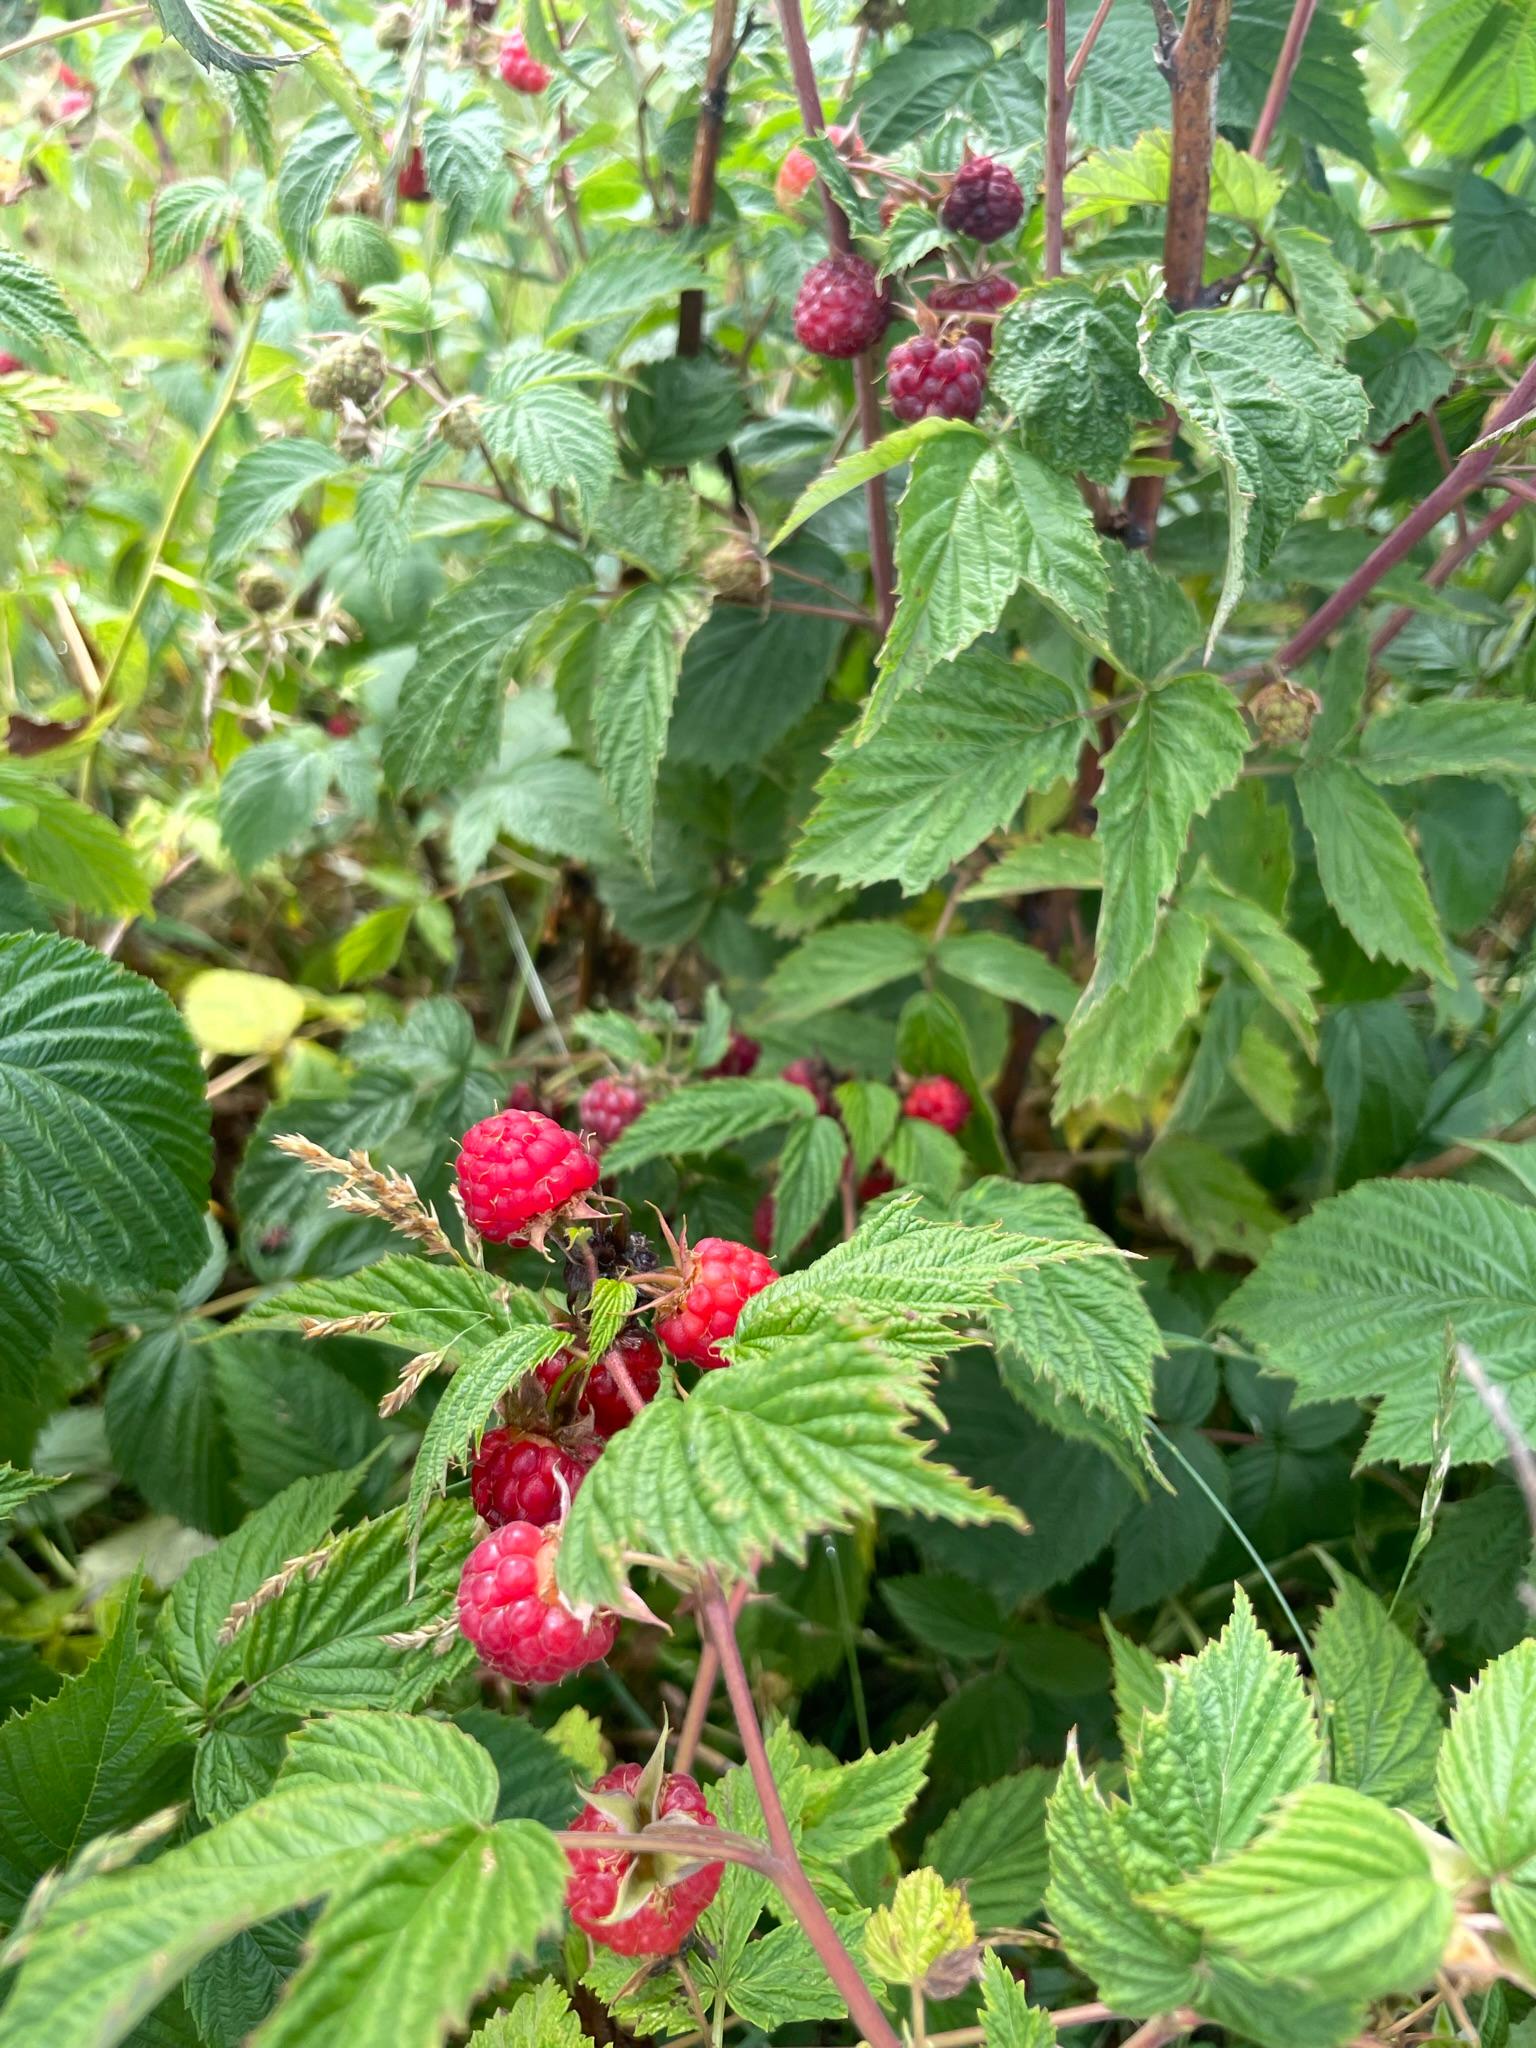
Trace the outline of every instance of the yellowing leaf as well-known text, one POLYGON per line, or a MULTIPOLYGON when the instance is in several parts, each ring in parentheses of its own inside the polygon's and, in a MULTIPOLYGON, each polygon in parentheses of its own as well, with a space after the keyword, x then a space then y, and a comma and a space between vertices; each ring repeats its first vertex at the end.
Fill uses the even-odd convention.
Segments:
POLYGON ((193 1039, 204 1053, 244 1055, 279 1052, 293 1036, 305 1015, 305 999, 298 990, 272 977, 236 970, 210 969, 193 977, 182 994, 182 1011, 193 1039))

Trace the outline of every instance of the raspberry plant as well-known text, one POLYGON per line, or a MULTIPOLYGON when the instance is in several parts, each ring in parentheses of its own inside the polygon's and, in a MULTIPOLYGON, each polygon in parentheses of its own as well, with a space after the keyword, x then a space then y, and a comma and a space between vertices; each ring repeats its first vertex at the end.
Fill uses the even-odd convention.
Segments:
POLYGON ((0 8, 0 710, 0 2037, 23 2048, 819 2043, 895 2048, 1375 2048, 1536 2040, 1536 1529, 1533 600, 1536 13, 1528 0, 1023 0, 1021 5, 499 0, 66 0, 0 8))

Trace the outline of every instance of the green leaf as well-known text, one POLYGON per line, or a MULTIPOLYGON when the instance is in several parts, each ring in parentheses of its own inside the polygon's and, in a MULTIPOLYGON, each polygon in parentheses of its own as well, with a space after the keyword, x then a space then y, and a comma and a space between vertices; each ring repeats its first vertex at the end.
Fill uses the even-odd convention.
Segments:
POLYGON ((1345 356, 1346 366, 1361 378, 1371 408, 1367 431, 1372 443, 1379 443, 1421 413, 1428 411, 1449 390, 1452 379, 1451 365, 1442 355, 1416 342, 1413 323, 1390 318, 1350 343, 1345 356))
POLYGON ((921 972, 929 952, 919 935, 901 924, 830 924, 785 955, 769 977, 766 994, 769 1015, 782 1024, 794 1024, 849 1003, 895 981, 904 981, 921 972))
POLYGON ((984 2048, 1054 2048, 1056 2032, 1050 2011, 1030 2005, 1023 1987, 1007 1970, 994 1949, 983 1953, 981 1969, 983 2040, 984 2048))
POLYGON ((901 1110, 900 1098, 894 1089, 881 1082, 850 1081, 839 1085, 834 1092, 838 1112, 847 1134, 856 1174, 862 1176, 873 1166, 896 1131, 901 1110))
POLYGON ((571 2006, 566 1992, 558 1982, 546 1978, 523 1993, 509 2011, 497 2013, 471 2036, 466 2048, 586 2048, 589 2037, 571 2006))
POLYGON ((1149 561, 1145 553, 1121 548, 1107 557, 1109 573, 1109 658, 1117 670, 1133 680, 1152 684, 1171 673, 1188 673, 1201 639, 1201 622, 1195 607, 1176 581, 1149 561))
POLYGON ((190 1778, 192 1747, 163 1690, 137 1650, 139 1583, 132 1580, 109 1638, 87 1668, 53 1696, 0 1724, 0 1909, 11 1922, 39 1877, 69 1862, 82 1847, 110 1831, 129 1827, 183 1797, 190 1778))
POLYGON ((839 1864, 876 1843, 888 1840, 898 1829, 924 1785, 935 1732, 931 1727, 881 1752, 868 1752, 852 1762, 810 1772, 804 1795, 799 1843, 802 1853, 826 1864, 839 1864))
POLYGON ((76 317, 52 278, 22 255, 9 248, 0 248, 0 330, 22 341, 42 348, 56 341, 87 349, 91 348, 76 317))
POLYGON ((1313 1668, 1324 1703, 1324 1727, 1330 1750, 1332 1781, 1428 1820, 1436 1817, 1435 1766, 1443 1728, 1439 1696, 1423 1657, 1372 1592, 1355 1579, 1340 1576, 1334 1598, 1313 1632, 1313 1668))
POLYGON ((310 122, 287 140, 275 185, 276 218, 284 246, 295 262, 302 261, 308 252, 311 237, 326 217, 334 197, 358 160, 360 141, 349 121, 332 118, 310 122))
POLYGON ((1043 839, 1009 846, 962 893, 961 902, 989 900, 1058 889, 1098 889, 1102 884, 1103 850, 1100 842, 1071 833, 1053 833, 1043 839))
POLYGON ((1170 1421, 1166 1432, 1185 1462, 1181 1463, 1160 1444, 1152 1454, 1169 1490, 1156 1489, 1132 1508, 1114 1535, 1114 1570, 1109 1601, 1110 1612, 1122 1615, 1149 1607, 1189 1585, 1202 1583, 1200 1576, 1227 1526, 1223 1511, 1229 1492, 1228 1468, 1222 1454, 1192 1425, 1170 1421), (1185 1466, 1193 1466, 1198 1481, 1185 1466))
POLYGON ((995 830, 1009 822, 1028 793, 1072 776, 1087 725, 1087 702, 1081 689, 1038 669, 975 648, 931 674, 927 688, 898 702, 877 731, 861 744, 848 737, 837 743, 790 862, 796 871, 857 885, 896 879, 908 894, 918 894, 995 830))
POLYGON ((604 1154, 605 1172, 623 1172, 658 1158, 713 1153, 777 1125, 801 1123, 815 1115, 815 1102, 806 1090, 778 1080, 725 1079, 694 1083, 652 1103, 604 1154))
POLYGON ((852 490, 908 462, 928 442, 961 431, 951 422, 935 416, 892 430, 870 446, 843 456, 802 492, 768 546, 771 554, 793 533, 824 508, 852 490))
POLYGON ((1215 939, 1294 1034, 1309 1060, 1317 1055, 1317 1010, 1314 993, 1322 980, 1308 953, 1266 908, 1227 888, 1203 862, 1183 900, 1185 907, 1205 919, 1215 939))
POLYGON ((1433 1979, 1454 1927, 1454 1901, 1433 1870, 1427 1848, 1406 1820, 1346 1785, 1312 1784, 1297 1792, 1264 1836, 1237 1855, 1159 1895, 1157 1903, 1203 1933, 1217 1948, 1276 1983, 1355 2000, 1415 1993, 1433 1979))
POLYGON ((241 213, 240 197, 227 185, 216 178, 181 178, 160 187, 151 206, 149 234, 149 281, 162 279, 223 238, 241 213))
MULTIPOLYGON (((1446 1182, 1366 1182, 1320 1205, 1279 1237, 1266 1258, 1227 1303, 1222 1320, 1258 1352, 1267 1369, 1295 1378, 1303 1401, 1379 1398, 1381 1402, 1367 1450, 1370 1457, 1409 1464, 1427 1463, 1447 1329, 1474 1351, 1494 1380, 1502 1384, 1523 1427, 1536 1420, 1536 1385, 1525 1335, 1536 1298, 1536 1213, 1483 1189, 1446 1182)), ((1470 1385, 1460 1384, 1451 1413, 1449 1437, 1455 1463, 1501 1458, 1501 1440, 1470 1385)))
POLYGON ((1070 474, 1077 470, 1105 484, 1113 484, 1130 448, 1134 423, 1159 417, 1162 407, 1142 379, 1137 350, 1137 309, 1133 297, 1117 284, 1100 291, 1075 280, 1058 280, 1024 295, 1009 307, 996 332, 990 382, 997 395, 1020 415, 1024 447, 1054 471, 1070 474))
POLYGON ((221 490, 209 550, 209 569, 225 568, 253 550, 280 520, 293 511, 312 487, 347 470, 346 460, 331 447, 309 440, 282 438, 261 444, 240 458, 226 478, 221 490))
POLYGON ((493 189, 504 160, 509 137, 499 108, 480 100, 451 110, 431 111, 422 125, 421 142, 429 184, 439 216, 444 249, 450 248, 474 224, 493 189))
POLYGON ((1051 1241, 1102 1246, 1105 1256, 1025 1270, 1002 1285, 989 1318, 1005 1386, 1027 1378, 1102 1415, 1142 1457, 1146 1415, 1153 1406, 1153 1365, 1165 1353, 1161 1335, 1143 1300, 1128 1263, 1085 1217, 1077 1196, 1063 1186, 1026 1187, 990 1177, 967 1192, 958 1211, 964 1222, 997 1224, 1020 1235, 1051 1241))
POLYGON ((1246 583, 1267 563, 1294 518, 1309 498, 1331 482, 1349 446, 1366 428, 1366 402, 1359 380, 1331 364, 1293 318, 1276 312, 1194 312, 1154 319, 1142 338, 1142 374, 1206 448, 1224 478, 1228 517, 1228 551, 1224 581, 1207 643, 1213 645, 1246 583))
MULTIPOLYGON (((1091 153, 1068 174, 1065 190, 1072 205, 1067 224, 1077 224, 1123 208, 1168 203, 1173 141, 1167 129, 1148 128, 1128 147, 1099 149, 1091 153)), ((1213 213, 1230 215, 1256 230, 1264 228, 1285 190, 1277 174, 1218 135, 1212 155, 1210 200, 1213 213)))
POLYGON ((934 964, 945 975, 1043 1016, 1062 1021, 1071 1015, 1080 994, 1072 978, 1039 951, 999 932, 982 931, 947 935, 933 952, 934 964))
MULTIPOLYGON (((1370 116, 1356 38, 1332 0, 1326 0, 1312 18, 1278 120, 1278 132, 1347 154, 1368 169, 1376 167, 1370 116)), ((1291 0, 1234 0, 1219 89, 1218 117, 1222 125, 1254 126, 1275 73, 1292 15, 1291 0)))
POLYGON ((207 17, 209 10, 191 0, 151 0, 152 9, 165 33, 179 43, 195 61, 206 69, 240 77, 282 69, 299 61, 296 54, 254 53, 236 46, 211 30, 207 17))
POLYGON ((1129 1864, 1140 1890, 1167 1883, 1246 1846, 1280 1798, 1315 1780, 1323 1752, 1312 1708, 1295 1662, 1275 1650, 1261 1631, 1246 1593, 1239 1587, 1229 1625, 1195 1657, 1180 1660, 1172 1669, 1163 1707, 1142 1717, 1136 1754, 1128 1762, 1127 1785, 1131 1803, 1126 1825, 1129 1864))
POLYGON ((997 625, 1010 598, 1021 583, 1093 645, 1102 645, 1107 628, 1107 577, 1090 516, 1074 486, 1028 454, 1016 441, 962 428, 919 448, 899 506, 896 557, 901 598, 881 652, 882 675, 865 720, 869 730, 878 726, 902 695, 922 685, 936 665, 958 654, 997 625))
POLYGON ((0 1523, 8 1521, 17 1508, 61 1483, 58 1477, 42 1476, 24 1469, 19 1469, 4 1461, 0 1461, 0 1523))
POLYGON ((637 316, 663 300, 675 298, 682 290, 706 288, 709 279, 694 257, 679 249, 659 246, 649 234, 636 246, 628 240, 618 240, 575 269, 555 297, 545 337, 548 344, 566 341, 587 328, 637 316))
POLYGON ((319 733, 309 729, 249 747, 232 762, 219 788, 218 819, 221 836, 241 873, 247 875, 288 847, 313 826, 331 779, 331 755, 319 733))
POLYGON ((1439 699, 1415 704, 1369 720, 1362 734, 1359 765, 1375 783, 1402 784, 1441 775, 1527 776, 1536 773, 1536 707, 1518 701, 1487 699, 1439 699))
POLYGON ((977 1790, 960 1803, 923 1845, 921 1859, 951 1883, 963 1884, 980 1928, 1025 1925, 1041 1907, 1048 1875, 1045 1828, 1046 1801, 1053 1779, 1052 1772, 1036 1767, 977 1790))
POLYGON ((985 38, 967 31, 945 30, 917 36, 894 50, 873 68, 845 109, 845 119, 856 122, 865 148, 882 154, 913 139, 951 110, 972 82, 994 64, 994 52, 985 38))
POLYGON ((1413 117, 1448 154, 1466 156, 1490 137, 1536 113, 1536 23, 1518 0, 1460 0, 1446 7, 1424 0, 1406 43, 1409 71, 1403 82, 1413 117))
POLYGON ((1182 1025, 1196 1013, 1209 938, 1203 919, 1177 906, 1162 919, 1149 952, 1120 987, 1108 989, 1093 1006, 1080 1005, 1069 1027, 1057 1075, 1056 1113, 1058 1117, 1089 1103, 1108 1103, 1122 1092, 1134 1096, 1143 1090, 1158 1059, 1173 1044, 1182 1025))
POLYGON ((1523 1870, 1536 1851, 1536 1642, 1527 1639, 1486 1667, 1456 1701, 1438 1762, 1438 1796, 1450 1830, 1481 1876, 1497 1879, 1523 1870))
MULTIPOLYGON (((1271 230, 1271 244, 1278 259, 1279 275, 1292 299, 1299 325, 1324 354, 1336 360, 1344 352, 1346 340, 1358 323, 1358 312, 1350 275, 1325 237, 1303 226, 1282 225, 1271 230)), ((1374 401, 1368 437, 1378 439, 1374 401)), ((1351 360, 1347 366, 1358 373, 1358 366, 1351 360)))
POLYGON ((933 1462, 908 1426, 927 1407, 923 1365, 873 1344, 817 1336, 778 1344, 764 1360, 705 1375, 688 1401, 658 1398, 612 1442, 574 1497, 558 1560, 562 1590, 573 1603, 613 1604, 623 1591, 626 1554, 643 1551, 741 1577, 757 1558, 800 1555, 813 1532, 848 1527, 880 1506, 966 1523, 1012 1518, 1012 1509, 933 1462))
POLYGON ((777 1261, 787 1258, 816 1229, 837 1193, 847 1156, 847 1143, 837 1119, 819 1115, 793 1125, 781 1154, 775 1187, 772 1255, 777 1261))
MULTIPOLYGON (((482 431, 494 455, 505 457, 525 482, 539 488, 572 491, 584 504, 599 501, 619 466, 616 435, 605 411, 593 398, 563 382, 541 379, 517 386, 506 398, 485 408, 482 431)), ((507 378, 498 378, 498 389, 506 389, 507 378)))
POLYGON ((665 747, 684 649, 710 613, 710 594, 703 585, 691 583, 664 585, 646 583, 624 596, 603 621, 599 646, 599 674, 592 710, 597 766, 621 829, 648 870, 654 821, 656 777, 665 747))
POLYGON ((239 1513, 234 1484, 236 1458, 218 1396, 217 1345, 207 1341, 211 1330, 179 1321, 148 1331, 126 1346, 114 1366, 103 1411, 108 1441, 117 1470, 153 1508, 195 1528, 221 1533, 234 1525, 239 1513))
POLYGON ((515 543, 502 550, 497 560, 439 598, 423 622, 417 658, 402 687, 397 711, 386 733, 383 758, 387 778, 394 789, 434 789, 450 782, 490 748, 503 696, 502 672, 528 628, 542 613, 560 606, 589 579, 585 563, 570 551, 549 544, 515 543))
POLYGON ((1488 178, 1468 174, 1455 187, 1449 239, 1452 263, 1456 274, 1468 292, 1499 305, 1536 271, 1536 208, 1488 178))
POLYGON ((1231 1154, 1204 1140, 1176 1131, 1168 1131, 1140 1158, 1137 1174, 1143 1200, 1149 1211, 1193 1250, 1198 1264, 1205 1265, 1223 1253, 1257 1261, 1284 1224, 1266 1191, 1231 1154))
POLYGON ((486 1428, 498 1420, 492 1410, 503 1395, 569 1342, 569 1332, 551 1329, 547 1324, 532 1324, 490 1339, 457 1368, 428 1425, 412 1472, 407 1514, 413 1556, 429 1498, 443 1486, 451 1464, 466 1465, 472 1451, 477 1449, 486 1428))
POLYGON ((1096 965, 1084 1002, 1090 1006, 1119 986, 1152 949, 1162 908, 1177 874, 1191 826, 1238 777, 1249 740, 1234 694, 1212 676, 1190 676, 1143 695, 1105 762, 1097 806, 1104 865, 1104 890, 1096 933, 1096 965))
POLYGON ((211 1165, 201 1065, 180 1016, 159 989, 84 946, 51 934, 0 936, 0 1153, 7 1158, 7 1227, 58 1276, 132 1287, 177 1285, 205 1262, 208 1246, 204 1217, 211 1165))
POLYGON ((1448 986, 1453 980, 1442 933, 1418 861, 1404 828, 1388 805, 1353 765, 1330 759, 1305 766, 1295 779, 1303 815, 1314 840, 1323 889, 1342 923, 1370 958, 1396 961, 1448 986))
POLYGON ((18 764, 0 761, 0 840, 10 861, 31 883, 83 911, 101 915, 139 915, 150 906, 150 885, 132 848, 111 820, 18 764))

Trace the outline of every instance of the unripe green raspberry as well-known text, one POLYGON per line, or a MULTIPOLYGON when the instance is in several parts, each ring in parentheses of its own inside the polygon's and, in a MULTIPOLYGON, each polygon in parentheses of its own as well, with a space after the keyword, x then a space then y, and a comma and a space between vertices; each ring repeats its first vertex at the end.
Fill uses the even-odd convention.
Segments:
POLYGON ((756 602, 765 596, 769 580, 766 566, 744 535, 727 530, 711 543, 699 563, 699 573, 712 590, 722 597, 756 602))
POLYGON ((374 28, 374 43, 383 52, 397 52, 406 48, 410 43, 413 25, 412 11, 407 5, 389 6, 379 17, 374 28))
POLYGON ((1284 748, 1300 747, 1306 740, 1322 704, 1315 693, 1283 677, 1262 686, 1251 701, 1248 707, 1260 740, 1267 745, 1284 748))
POLYGON ((309 403, 317 409, 337 411, 346 400, 361 408, 368 406, 381 390, 387 374, 387 362, 377 342, 369 335, 358 333, 344 336, 322 352, 306 376, 305 393, 309 403))
POLYGON ((476 398, 465 398, 439 414, 436 423, 436 431, 443 442, 453 449, 463 452, 473 451, 477 445, 480 431, 481 406, 476 398))
POLYGON ((242 603, 254 614, 266 615, 280 610, 287 601, 289 593, 286 579, 267 563, 255 563, 242 572, 237 580, 237 591, 242 603))

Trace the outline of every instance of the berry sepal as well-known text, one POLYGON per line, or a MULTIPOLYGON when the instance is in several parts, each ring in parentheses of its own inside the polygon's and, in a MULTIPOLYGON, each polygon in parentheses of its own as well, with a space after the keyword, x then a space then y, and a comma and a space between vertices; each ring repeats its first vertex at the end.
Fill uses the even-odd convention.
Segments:
POLYGON ((694 1780, 684 1774, 668 1774, 664 1764, 669 1731, 664 1719, 660 1739, 645 1767, 619 1766, 583 1792, 585 1804, 571 1831, 592 1834, 592 1848, 568 1851, 571 1868, 567 1897, 574 1922, 590 1937, 623 1955, 675 1954, 715 1895, 723 1872, 723 1862, 708 1853, 709 1839, 718 1826, 694 1780), (667 1844, 654 1850, 602 1848, 605 1833, 642 1840, 652 1828, 665 1829, 667 1844), (682 1829, 696 1830, 701 1840, 698 1855, 678 1851, 675 1838, 682 1829))

